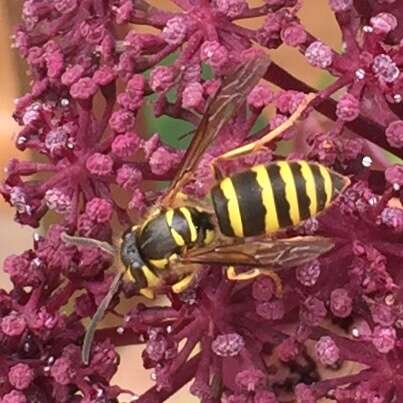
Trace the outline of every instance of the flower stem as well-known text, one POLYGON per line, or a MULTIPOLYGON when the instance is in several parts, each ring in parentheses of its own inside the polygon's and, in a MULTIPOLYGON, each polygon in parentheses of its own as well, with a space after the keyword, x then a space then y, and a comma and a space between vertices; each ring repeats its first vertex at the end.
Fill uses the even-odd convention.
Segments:
POLYGON ((152 387, 142 395, 140 397, 137 401, 139 403, 146 403, 163 402, 181 388, 195 376, 196 370, 200 361, 201 355, 199 352, 196 356, 189 360, 176 372, 175 377, 172 382, 172 386, 169 388, 161 390, 158 390, 156 386, 152 387))

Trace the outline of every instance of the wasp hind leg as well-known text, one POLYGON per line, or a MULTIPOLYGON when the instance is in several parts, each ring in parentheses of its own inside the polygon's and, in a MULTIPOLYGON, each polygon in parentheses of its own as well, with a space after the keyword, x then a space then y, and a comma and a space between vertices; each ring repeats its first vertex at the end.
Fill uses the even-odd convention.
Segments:
POLYGON ((213 159, 211 163, 214 175, 217 180, 223 179, 223 175, 218 166, 218 161, 234 159, 240 156, 245 155, 262 150, 272 141, 280 135, 286 130, 292 127, 309 105, 311 101, 315 98, 316 94, 312 93, 308 93, 305 97, 296 110, 285 122, 256 141, 249 143, 224 153, 213 159))
POLYGON ((245 281, 254 279, 261 275, 267 276, 271 278, 275 286, 275 293, 276 297, 280 298, 283 294, 283 286, 282 281, 278 274, 271 270, 262 270, 258 268, 254 268, 249 270, 245 272, 239 273, 236 270, 234 266, 229 266, 226 270, 226 274, 227 278, 231 281, 245 281))

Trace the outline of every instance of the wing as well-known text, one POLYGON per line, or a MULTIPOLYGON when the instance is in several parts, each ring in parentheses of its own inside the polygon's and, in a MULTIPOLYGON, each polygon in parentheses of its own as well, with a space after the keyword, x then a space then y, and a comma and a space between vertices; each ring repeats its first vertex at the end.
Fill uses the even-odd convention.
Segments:
POLYGON ((220 89, 208 106, 206 111, 193 137, 191 144, 187 150, 180 166, 166 193, 161 201, 161 205, 170 205, 173 198, 178 191, 190 178, 192 172, 198 164, 201 156, 214 139, 223 126, 231 119, 245 100, 248 94, 264 75, 270 63, 269 57, 262 53, 257 57, 249 61, 226 79, 224 81, 220 89))
POLYGON ((183 259, 183 263, 189 263, 235 265, 242 265, 256 267, 266 267, 273 270, 279 270, 310 262, 316 258, 332 249, 334 245, 331 239, 318 236, 299 236, 286 239, 266 239, 254 241, 250 241, 246 240, 242 243, 234 243, 225 245, 218 245, 189 251, 183 259))

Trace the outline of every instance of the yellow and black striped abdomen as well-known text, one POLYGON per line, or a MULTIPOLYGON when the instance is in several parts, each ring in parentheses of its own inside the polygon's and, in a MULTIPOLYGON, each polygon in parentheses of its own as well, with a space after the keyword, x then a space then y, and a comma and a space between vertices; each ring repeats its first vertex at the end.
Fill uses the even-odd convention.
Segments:
POLYGON ((302 221, 315 215, 327 207, 345 188, 349 183, 349 179, 331 170, 320 164, 303 161, 282 161, 264 165, 258 165, 248 170, 223 179, 213 187, 211 194, 219 226, 222 233, 230 237, 245 237, 272 233, 287 227, 298 224, 302 221))

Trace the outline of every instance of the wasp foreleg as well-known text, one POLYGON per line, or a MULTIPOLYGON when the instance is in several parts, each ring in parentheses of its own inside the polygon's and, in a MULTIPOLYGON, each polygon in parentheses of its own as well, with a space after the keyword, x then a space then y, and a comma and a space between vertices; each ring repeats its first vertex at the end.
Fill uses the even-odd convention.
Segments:
POLYGON ((179 281, 172 285, 171 288, 173 293, 178 294, 182 293, 184 291, 189 287, 193 280, 195 275, 195 273, 192 273, 187 275, 179 281))

